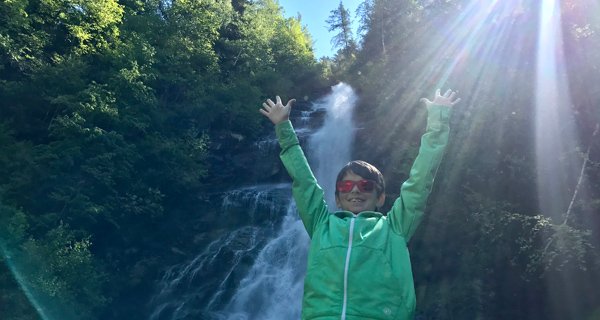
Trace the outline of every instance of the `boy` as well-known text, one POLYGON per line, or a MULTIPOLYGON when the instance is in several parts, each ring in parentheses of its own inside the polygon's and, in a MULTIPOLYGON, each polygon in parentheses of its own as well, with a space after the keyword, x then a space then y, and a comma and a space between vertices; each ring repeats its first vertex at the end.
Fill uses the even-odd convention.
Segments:
POLYGON ((385 185, 382 174, 373 166, 363 161, 352 161, 339 172, 336 183, 336 204, 342 210, 330 214, 324 199, 323 191, 318 184, 307 162, 289 119, 293 98, 284 107, 278 95, 275 103, 268 98, 260 112, 273 122, 281 148, 280 158, 293 180, 293 195, 302 221, 311 239, 304 288, 302 319, 348 319, 413 319, 416 303, 411 267, 407 244, 421 220, 435 173, 440 162, 448 139, 448 118, 450 107, 459 102, 454 91, 449 90, 442 96, 438 88, 433 102, 422 98, 428 109, 427 129, 421 140, 420 150, 411 170, 409 178, 402 186, 400 195, 389 212, 385 216, 375 210, 385 202, 385 185))

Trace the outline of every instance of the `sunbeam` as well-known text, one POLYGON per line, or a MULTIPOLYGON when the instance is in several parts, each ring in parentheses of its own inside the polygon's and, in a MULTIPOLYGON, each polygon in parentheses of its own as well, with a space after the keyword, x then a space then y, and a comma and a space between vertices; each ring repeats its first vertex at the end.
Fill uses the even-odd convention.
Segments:
MULTIPOLYGON (((472 1, 454 16, 447 14, 443 17, 430 17, 431 21, 419 33, 411 36, 419 46, 417 54, 408 66, 398 66, 399 72, 398 81, 404 78, 401 74, 405 68, 412 70, 406 73, 418 74, 408 84, 387 86, 391 89, 402 93, 399 100, 393 103, 399 107, 391 111, 388 117, 390 127, 404 126, 404 133, 419 132, 420 121, 405 121, 414 110, 405 107, 413 104, 425 93, 439 87, 444 89, 451 88, 460 90, 465 100, 460 106, 462 114, 471 120, 466 128, 457 127, 454 131, 465 130, 461 133, 460 143, 454 147, 457 154, 481 152, 474 147, 485 132, 490 131, 491 146, 496 146, 495 153, 506 140, 504 124, 506 120, 511 121, 522 116, 515 108, 515 91, 506 86, 506 79, 524 75, 528 78, 529 61, 533 61, 533 52, 528 52, 527 48, 532 46, 526 30, 518 30, 523 24, 514 21, 521 21, 526 12, 522 0, 494 1, 488 2, 472 1), (431 37, 428 33, 433 30, 444 30, 439 32, 439 36, 431 37), (478 105, 479 101, 493 102, 493 105, 478 105), (489 123, 490 114, 494 114, 493 123, 489 123)), ((382 146, 393 140, 397 137, 391 134, 383 139, 382 146)), ((453 178, 459 179, 460 170, 448 170, 453 178)), ((394 96, 396 92, 384 93, 384 96, 394 96)), ((534 30, 532 24, 525 22, 527 26, 534 30)), ((501 157, 495 157, 494 161, 500 161, 501 157)))
POLYGON ((544 214, 555 219, 560 218, 567 208, 570 197, 568 193, 573 182, 566 178, 576 176, 576 164, 567 160, 568 146, 578 145, 572 123, 572 115, 570 111, 571 102, 570 93, 566 76, 563 46, 562 41, 560 4, 555 0, 547 0, 542 2, 540 14, 536 71, 535 118, 536 162, 540 208, 544 214))
MULTIPOLYGON (((573 124, 571 108, 571 96, 566 73, 565 50, 563 44, 561 13, 561 7, 558 0, 544 0, 540 11, 536 73, 535 118, 536 164, 539 207, 543 214, 553 219, 555 223, 565 225, 567 221, 566 212, 573 194, 575 186, 574 177, 577 177, 577 166, 581 166, 581 162, 578 156, 574 156, 569 148, 579 145, 573 124)), ((576 298, 577 293, 571 280, 573 275, 568 272, 560 272, 554 277, 549 277, 548 284, 549 294, 553 299, 555 308, 561 308, 573 318, 577 318, 578 311, 576 298)), ((565 242, 560 233, 556 234, 556 242, 565 242)))
MULTIPOLYGON (((524 41, 523 37, 514 38, 516 28, 512 22, 524 14, 523 2, 519 0, 512 1, 494 1, 488 2, 472 1, 455 17, 448 21, 438 17, 430 17, 431 21, 416 34, 412 35, 411 39, 418 39, 418 56, 410 58, 409 65, 398 65, 398 81, 403 78, 402 73, 418 74, 410 83, 387 86, 392 92, 382 92, 384 97, 392 97, 401 92, 400 98, 392 104, 398 106, 389 117, 391 127, 397 127, 402 124, 406 132, 418 131, 421 124, 417 121, 403 121, 412 111, 404 106, 411 106, 425 93, 433 88, 453 86, 453 89, 467 89, 469 100, 474 101, 479 94, 486 94, 492 89, 490 83, 503 74, 516 71, 523 60, 519 53, 520 49, 519 43, 524 41), (440 36, 432 37, 427 33, 441 29, 440 36), (414 73, 414 69, 421 70, 414 73)), ((381 143, 384 145, 395 137, 389 136, 381 143)), ((476 130, 472 130, 473 135, 477 135, 476 130)))

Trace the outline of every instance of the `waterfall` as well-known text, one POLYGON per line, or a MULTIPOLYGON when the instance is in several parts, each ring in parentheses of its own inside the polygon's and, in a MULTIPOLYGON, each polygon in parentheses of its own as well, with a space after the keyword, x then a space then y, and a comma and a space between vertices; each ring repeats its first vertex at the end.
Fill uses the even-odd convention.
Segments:
MULTIPOLYGON (((231 320, 256 319, 265 320, 300 319, 303 285, 309 240, 290 197, 290 184, 255 186, 232 191, 224 197, 222 207, 224 211, 230 211, 237 205, 246 210, 250 220, 248 225, 224 234, 212 243, 192 261, 168 269, 159 284, 157 293, 151 302, 152 312, 150 319, 206 319, 231 320), (285 189, 287 197, 279 196, 285 189), (281 218, 277 222, 277 213, 281 218)), ((357 99, 351 87, 342 83, 333 87, 330 94, 313 104, 311 110, 298 112, 299 118, 292 117, 292 122, 297 126, 296 131, 309 134, 307 144, 304 148, 312 168, 325 193, 330 210, 335 210, 334 191, 335 180, 338 170, 349 161, 355 130, 352 120, 353 108, 357 99), (310 132, 308 114, 326 111, 323 126, 315 132, 310 132)))
POLYGON ((355 127, 352 119, 354 106, 356 103, 357 97, 350 86, 340 83, 332 88, 332 93, 327 96, 316 104, 318 108, 324 108, 327 112, 323 126, 309 138, 309 143, 306 153, 314 173, 321 187, 324 189, 327 202, 331 211, 335 210, 335 181, 337 174, 342 167, 351 160, 351 154, 355 132, 355 127))

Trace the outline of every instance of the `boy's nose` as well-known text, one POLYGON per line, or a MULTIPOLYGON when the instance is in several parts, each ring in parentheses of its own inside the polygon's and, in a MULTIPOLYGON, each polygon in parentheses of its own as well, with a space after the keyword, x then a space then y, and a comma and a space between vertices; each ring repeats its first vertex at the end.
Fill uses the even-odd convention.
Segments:
POLYGON ((357 184, 354 184, 352 189, 351 192, 352 193, 360 193, 360 189, 359 191, 358 186, 357 184))

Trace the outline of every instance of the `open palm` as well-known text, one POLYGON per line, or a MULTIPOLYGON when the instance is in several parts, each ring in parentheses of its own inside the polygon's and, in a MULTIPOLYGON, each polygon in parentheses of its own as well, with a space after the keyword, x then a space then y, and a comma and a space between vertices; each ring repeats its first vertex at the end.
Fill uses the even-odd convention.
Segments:
POLYGON ((267 102, 263 103, 263 107, 259 111, 264 115, 271 120, 272 123, 276 125, 284 121, 288 120, 292 104, 297 100, 293 99, 289 100, 285 106, 283 105, 280 97, 276 95, 276 104, 271 99, 267 99, 267 102))

